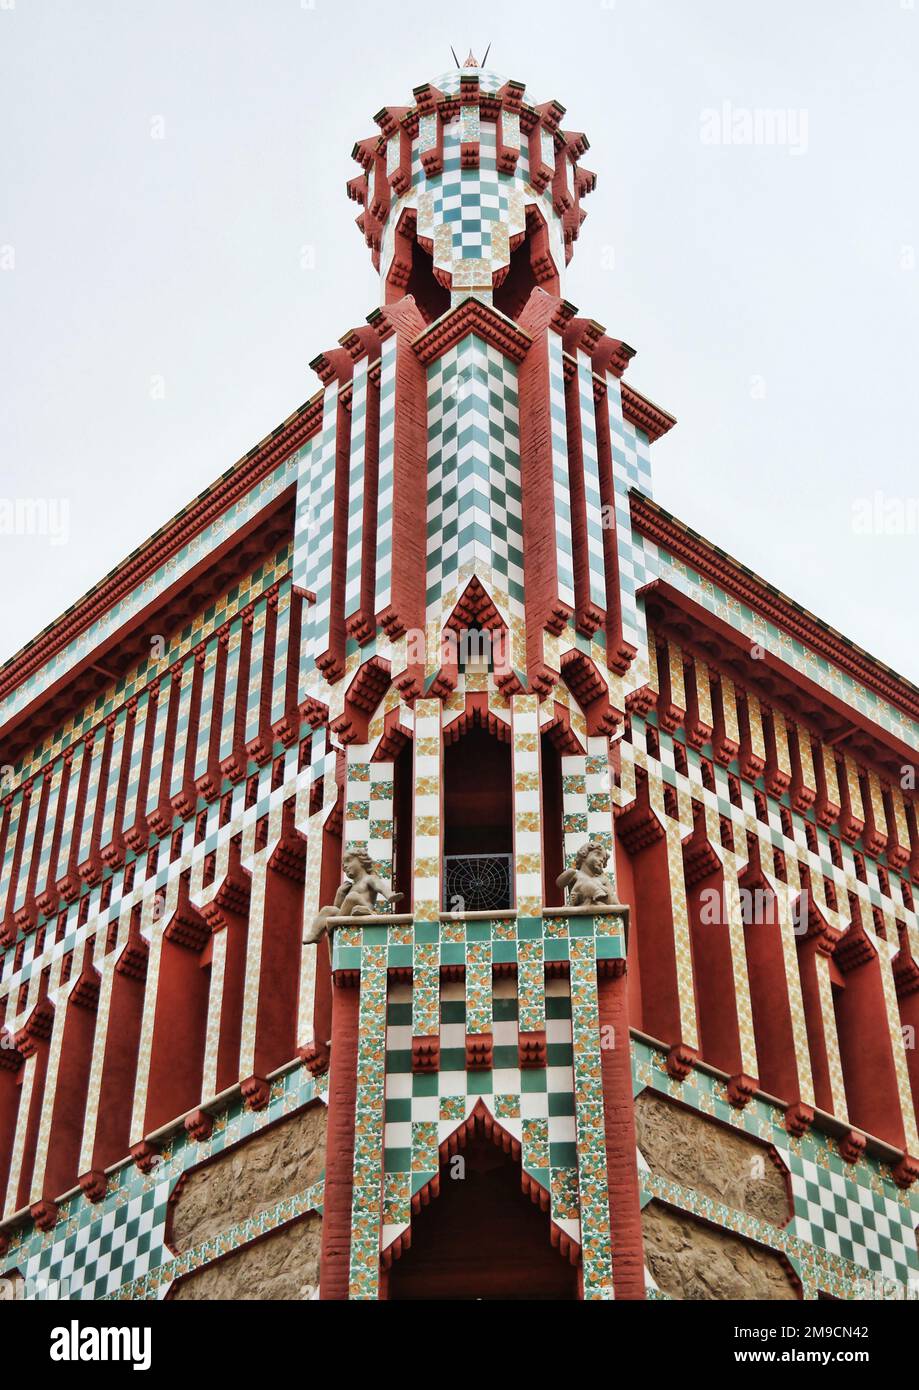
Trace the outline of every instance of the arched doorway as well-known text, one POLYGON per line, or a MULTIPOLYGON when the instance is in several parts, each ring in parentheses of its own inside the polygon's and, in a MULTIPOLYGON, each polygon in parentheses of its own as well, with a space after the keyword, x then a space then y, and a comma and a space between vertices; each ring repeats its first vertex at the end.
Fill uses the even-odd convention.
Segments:
POLYGON ((521 1166, 489 1137, 478 1124, 461 1152, 445 1160, 440 1171, 439 1195, 413 1218, 410 1247, 392 1263, 387 1275, 389 1300, 573 1300, 578 1298, 578 1267, 569 1254, 553 1246, 550 1218, 521 1189, 521 1166))

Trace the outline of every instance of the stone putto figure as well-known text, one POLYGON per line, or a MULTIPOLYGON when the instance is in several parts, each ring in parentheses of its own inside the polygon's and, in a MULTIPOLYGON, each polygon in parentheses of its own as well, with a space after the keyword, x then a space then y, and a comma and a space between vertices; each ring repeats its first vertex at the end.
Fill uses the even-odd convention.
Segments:
POLYGON ((613 886, 605 871, 609 856, 608 852, 600 843, 588 842, 576 852, 574 868, 566 869, 556 880, 557 886, 568 890, 567 906, 614 905, 616 901, 613 886))
POLYGON ((393 892, 389 883, 374 873, 372 861, 366 852, 355 850, 346 852, 343 858, 343 869, 346 877, 335 895, 334 904, 321 907, 315 917, 302 944, 314 944, 319 942, 336 918, 371 915, 377 910, 375 905, 378 897, 387 903, 395 903, 405 896, 400 892, 393 892))

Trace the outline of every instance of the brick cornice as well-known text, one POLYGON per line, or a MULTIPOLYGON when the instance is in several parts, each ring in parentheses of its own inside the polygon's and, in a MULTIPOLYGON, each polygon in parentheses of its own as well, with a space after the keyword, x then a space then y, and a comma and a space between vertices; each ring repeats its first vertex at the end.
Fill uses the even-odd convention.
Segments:
POLYGON ((632 524, 640 532, 738 598, 915 720, 919 721, 919 690, 737 562, 634 489, 629 492, 632 524))
POLYGON ((272 471, 275 466, 314 435, 321 426, 323 393, 318 393, 298 409, 200 495, 189 506, 148 539, 100 583, 0 668, 0 701, 80 635, 89 626, 208 526, 211 522, 272 471))
POLYGON ((676 418, 641 394, 631 386, 623 382, 621 388, 623 416, 646 434, 652 443, 664 435, 677 423, 676 418))
POLYGON ((499 350, 512 361, 519 363, 524 359, 532 341, 529 335, 515 323, 478 299, 470 297, 422 332, 414 341, 413 348, 423 365, 427 366, 441 356, 470 332, 474 332, 499 350))

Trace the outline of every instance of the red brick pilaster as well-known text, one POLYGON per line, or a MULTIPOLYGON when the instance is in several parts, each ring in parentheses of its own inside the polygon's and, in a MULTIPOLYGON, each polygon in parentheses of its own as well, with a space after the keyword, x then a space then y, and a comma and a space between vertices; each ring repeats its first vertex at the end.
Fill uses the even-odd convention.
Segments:
POLYGON ((606 1143, 607 1175, 612 1236, 613 1284, 616 1299, 645 1299, 644 1266, 629 1035, 628 1005, 626 976, 623 970, 618 975, 602 974, 598 981, 598 1003, 601 1040, 609 1040, 613 1046, 601 1046, 601 1065, 606 1143))
POLYGON ((353 1164, 354 1158, 360 988, 354 985, 335 986, 333 1006, 327 1137, 327 1148, 320 1271, 320 1296, 322 1300, 347 1300, 349 1288, 353 1164))
POLYGON ((35 899, 36 881, 42 841, 49 812, 49 802, 51 777, 49 772, 33 790, 32 795, 40 797, 40 806, 33 836, 34 846, 22 906, 15 916, 16 925, 25 930, 30 930, 35 926, 37 919, 37 907, 35 899))
MULTIPOLYGON (((143 739, 140 769, 134 803, 132 807, 127 808, 127 815, 132 816, 131 823, 125 826, 124 835, 125 842, 135 853, 140 854, 149 841, 149 831, 145 810, 153 745, 155 737, 156 713, 159 697, 160 679, 155 679, 148 688, 148 699, 143 730, 140 735, 143 739)), ((135 728, 135 737, 139 736, 135 728)))
POLYGON ((526 598, 527 657, 528 675, 538 689, 549 689, 555 680, 543 662, 543 628, 560 632, 571 611, 559 600, 556 543, 548 335, 571 317, 571 306, 539 290, 534 290, 519 319, 519 325, 534 341, 519 369, 519 412, 521 471, 523 494, 523 529, 527 571, 526 598))
POLYGON ((169 799, 173 809, 185 820, 194 815, 197 804, 197 789, 193 780, 197 733, 200 720, 205 644, 200 643, 194 653, 194 662, 190 670, 184 671, 184 680, 192 682, 192 689, 188 720, 188 733, 185 737, 184 746, 176 746, 174 759, 182 764, 182 775, 179 791, 169 799))
POLYGON ((346 644, 344 604, 346 581, 351 423, 350 405, 355 356, 346 347, 339 347, 320 354, 310 363, 326 388, 337 382, 334 468, 335 474, 328 644, 327 648, 316 656, 316 664, 330 683, 334 683, 343 676, 346 644))

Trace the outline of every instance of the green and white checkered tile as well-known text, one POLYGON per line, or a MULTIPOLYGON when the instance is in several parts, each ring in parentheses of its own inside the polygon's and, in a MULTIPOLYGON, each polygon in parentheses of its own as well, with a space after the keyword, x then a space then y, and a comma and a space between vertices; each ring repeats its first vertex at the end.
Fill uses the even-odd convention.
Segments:
POLYGON ((607 607, 602 508, 591 358, 581 349, 576 352, 578 397, 582 451, 590 600, 603 612, 607 607))
POLYGON ((486 1071, 465 1071, 467 1014, 464 983, 444 981, 441 986, 440 1071, 412 1073, 412 985, 393 985, 389 994, 386 1052, 386 1121, 384 1135, 384 1222, 381 1246, 388 1247, 409 1224, 411 1197, 433 1178, 439 1167, 439 1147, 469 1116, 480 1099, 502 1128, 522 1144, 522 1168, 551 1194, 551 1217, 563 1232, 580 1242, 570 1001, 566 979, 552 979, 546 985, 547 1067, 521 1070, 518 1064, 518 1009, 514 979, 497 979, 492 990, 494 1067, 486 1071))
MULTIPOLYGON (((392 207, 384 230, 380 261, 382 279, 387 278, 395 250, 396 231, 404 209, 416 209, 418 235, 432 242, 434 265, 451 276, 454 304, 472 292, 491 301, 492 275, 510 264, 510 242, 526 231, 526 204, 537 204, 542 211, 548 232, 552 257, 561 276, 565 268, 563 221, 554 210, 551 185, 539 195, 529 183, 529 150, 524 140, 514 172, 506 174, 497 168, 497 135, 495 122, 481 118, 478 107, 463 106, 443 128, 443 172, 428 176, 421 162, 421 152, 434 146, 436 123, 428 116, 422 116, 412 151, 412 186, 392 207), (478 141, 479 167, 462 168, 461 144, 470 141, 478 141)), ((552 137, 543 133, 548 162, 554 165, 555 155, 552 137)), ((397 147, 394 142, 386 152, 394 161, 397 147)))
POLYGON ((795 1153, 784 1155, 789 1165, 796 1215, 792 1227, 796 1235, 867 1270, 878 1272, 883 1278, 903 1284, 919 1278, 919 1257, 917 1253, 916 1230, 919 1214, 880 1187, 864 1181, 856 1182, 844 1170, 847 1166, 834 1153, 824 1155, 824 1163, 819 1163, 795 1153))
POLYGON ((523 603, 523 534, 516 368, 498 350, 471 334, 431 365, 428 372, 428 418, 427 599, 429 616, 438 617, 440 600, 457 586, 461 570, 478 567, 496 573, 512 598, 523 603))
POLYGON ((294 540, 293 582, 296 587, 314 594, 316 599, 304 611, 304 628, 308 636, 308 651, 312 662, 328 647, 331 614, 332 553, 336 481, 336 445, 338 402, 337 383, 332 383, 325 390, 322 431, 309 453, 304 453, 298 475, 294 540))
MULTIPOLYGON (((0 1273, 18 1269, 26 1281, 27 1298, 92 1300, 119 1295, 126 1285, 132 1285, 131 1298, 158 1297, 174 1276, 175 1257, 165 1242, 169 1198, 181 1174, 231 1147, 284 1116, 292 1114, 323 1095, 307 1071, 297 1066, 272 1082, 269 1105, 256 1114, 237 1101, 216 1117, 212 1135, 200 1144, 179 1130, 165 1146, 158 1166, 147 1176, 130 1163, 110 1175, 107 1193, 101 1202, 93 1205, 80 1193, 62 1204, 58 1223, 47 1234, 30 1225, 12 1231, 10 1248, 0 1262, 0 1273)), ((235 1234, 239 1244, 246 1243, 248 1223, 242 1223, 235 1234)))
POLYGON ((573 610, 575 602, 573 548, 567 434, 567 422, 562 339, 557 333, 550 332, 548 338, 550 407, 556 549, 556 562, 558 578, 558 597, 573 610))
POLYGON ((655 1197, 788 1256, 804 1283, 805 1297, 817 1297, 817 1290, 843 1298, 891 1297, 891 1290, 919 1289, 919 1257, 915 1233, 919 1223, 919 1192, 898 1189, 889 1171, 874 1158, 863 1156, 857 1165, 844 1164, 832 1139, 813 1129, 799 1139, 786 1133, 783 1110, 756 1098, 741 1110, 730 1105, 724 1083, 706 1073, 694 1070, 682 1084, 667 1075, 663 1053, 632 1039, 633 1087, 637 1096, 646 1086, 773 1147, 790 1171, 794 1214, 785 1228, 739 1212, 650 1172, 645 1161, 639 1161, 643 1205, 655 1197))

